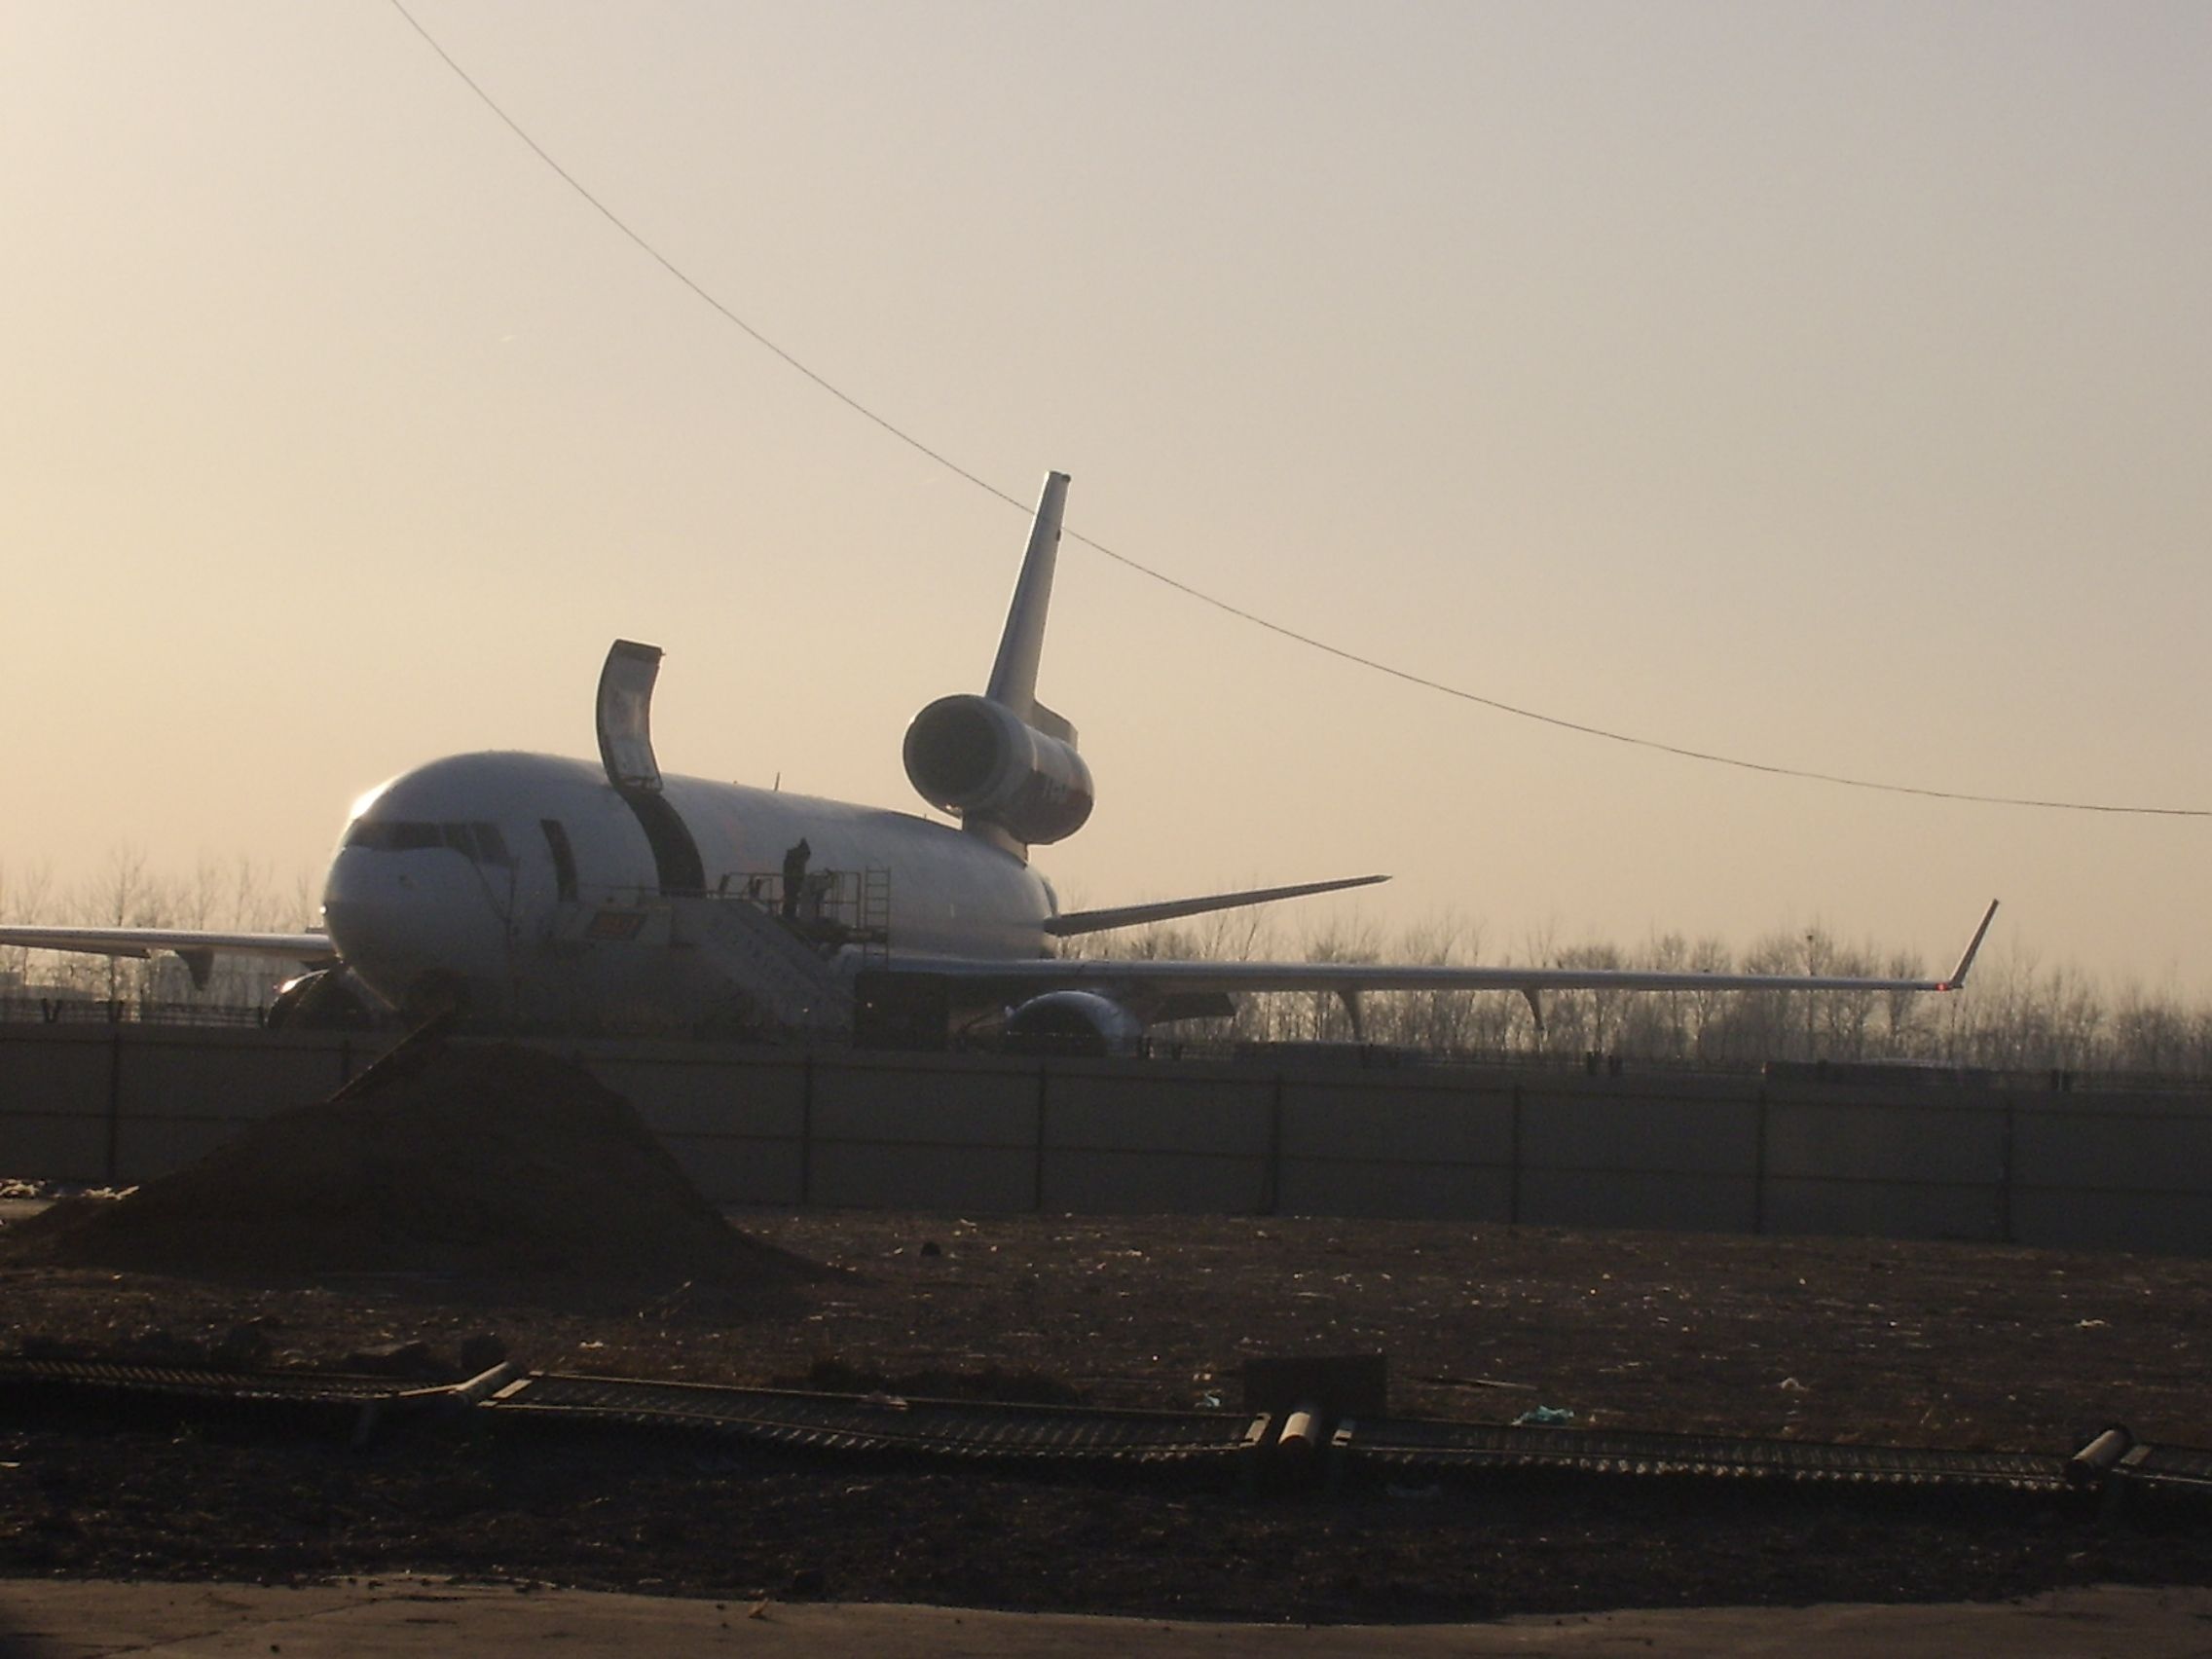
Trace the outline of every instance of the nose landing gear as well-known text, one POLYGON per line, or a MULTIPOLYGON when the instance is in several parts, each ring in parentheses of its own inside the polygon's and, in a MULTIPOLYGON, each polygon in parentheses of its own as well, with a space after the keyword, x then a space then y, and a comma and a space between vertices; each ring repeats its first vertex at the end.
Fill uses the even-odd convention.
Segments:
POLYGON ((267 1012, 264 1022, 270 1029, 350 1029, 373 1026, 386 1016, 382 1005, 347 968, 314 969, 280 984, 267 1012))

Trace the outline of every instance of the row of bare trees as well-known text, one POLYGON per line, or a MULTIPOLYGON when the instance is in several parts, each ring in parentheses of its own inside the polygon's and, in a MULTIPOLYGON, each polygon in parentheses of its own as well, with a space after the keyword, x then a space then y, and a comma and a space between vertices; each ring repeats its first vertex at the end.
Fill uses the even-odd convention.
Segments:
MULTIPOLYGON (((1540 997, 1541 1019, 1521 995, 1489 991, 1369 993, 1361 999, 1361 1030, 1335 994, 1272 994, 1246 998, 1235 1018, 1192 1027, 1192 1033, 1228 1041, 1365 1041, 1432 1053, 1619 1055, 1644 1062, 1732 1066, 1774 1060, 1912 1061, 2010 1071, 2120 1072, 2195 1079, 2212 1078, 2212 1006, 2130 982, 2113 990, 2080 972, 1999 951, 1981 959, 1969 990, 1956 995, 1863 991, 1554 991, 1540 997)), ((1481 928, 1454 918, 1411 928, 1391 940, 1372 922, 1342 924, 1286 941, 1257 912, 1227 912, 1197 925, 1154 927, 1086 950, 1136 957, 1479 965, 1484 959, 1481 928)), ((1738 958, 1721 940, 1665 934, 1632 949, 1537 938, 1512 956, 1522 966, 1906 978, 1927 977, 1923 962, 1912 954, 1847 942, 1819 927, 1766 936, 1738 958)))
MULTIPOLYGON (((71 885, 60 885, 43 865, 19 872, 0 864, 0 923, 100 927, 300 931, 314 921, 317 902, 304 874, 283 882, 271 865, 242 858, 227 862, 203 857, 188 873, 154 869, 141 850, 127 846, 111 850, 97 870, 71 885)), ((180 962, 171 957, 111 958, 0 947, 0 998, 85 997, 139 1004, 196 1002, 224 1007, 255 1007, 267 1003, 272 986, 268 964, 217 958, 216 972, 205 987, 195 987, 180 962)))
MULTIPOLYGON (((1837 991, 1549 992, 1541 1000, 1541 1022, 1522 996, 1493 991, 1372 993, 1362 999, 1360 1031, 1334 994, 1272 994, 1245 998, 1235 1018, 1187 1025, 1189 1035, 1224 1041, 1376 1043, 1431 1053, 1612 1055, 1647 1062, 1740 1066, 1771 1060, 1908 1060, 2016 1071, 2118 1072, 2212 1079, 2212 1007, 2132 982, 2111 989, 2081 972, 1999 952, 1980 961, 1969 991, 1956 996, 1837 991)), ((267 863, 203 859, 182 875, 154 870, 141 851, 124 846, 80 883, 60 888, 42 866, 18 874, 0 865, 0 921, 94 926, 294 931, 313 925, 316 899, 306 875, 283 881, 267 863)), ((1481 964, 1485 943, 1481 927, 1450 915, 1389 937, 1370 919, 1286 939, 1264 910, 1249 909, 1083 941, 1086 954, 1168 958, 1481 964)), ((1534 938, 1513 954, 1522 965, 1893 977, 1923 977, 1917 956, 1846 942, 1821 928, 1766 936, 1738 958, 1721 940, 1665 934, 1633 948, 1534 938)), ((0 998, 60 994, 137 1003, 202 1002, 222 1007, 259 1007, 272 990, 268 964, 220 960, 213 980, 196 989, 174 958, 114 959, 0 948, 0 998)))

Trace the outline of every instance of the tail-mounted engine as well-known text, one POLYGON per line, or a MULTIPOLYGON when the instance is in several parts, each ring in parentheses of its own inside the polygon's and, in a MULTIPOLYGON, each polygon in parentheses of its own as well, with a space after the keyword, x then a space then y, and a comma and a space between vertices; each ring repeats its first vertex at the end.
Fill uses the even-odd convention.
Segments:
POLYGON ((1039 705, 1037 713, 1066 736, 1051 735, 1023 721, 1006 706, 983 696, 964 694, 941 698, 924 708, 909 725, 903 749, 907 777, 927 801, 968 823, 993 826, 1026 846, 1053 843, 1075 832, 1088 820, 1093 804, 1092 777, 1073 745, 1073 730, 1039 705))

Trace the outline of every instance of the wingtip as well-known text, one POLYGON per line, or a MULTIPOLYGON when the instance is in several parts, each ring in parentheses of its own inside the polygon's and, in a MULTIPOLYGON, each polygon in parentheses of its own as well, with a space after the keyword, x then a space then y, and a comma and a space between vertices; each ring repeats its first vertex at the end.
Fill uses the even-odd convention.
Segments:
POLYGON ((1973 961, 1992 923, 2001 902, 1993 899, 1989 903, 1981 920, 1952 975, 1940 983, 1938 989, 1953 990, 1963 988, 1973 961))

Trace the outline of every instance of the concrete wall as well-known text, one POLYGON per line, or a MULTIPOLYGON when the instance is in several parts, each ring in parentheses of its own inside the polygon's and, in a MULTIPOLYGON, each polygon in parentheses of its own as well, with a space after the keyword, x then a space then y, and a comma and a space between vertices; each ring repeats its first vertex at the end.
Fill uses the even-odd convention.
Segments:
POLYGON ((279 1036, 253 1030, 132 1024, 0 1025, 0 1171, 10 1176, 132 1184, 190 1161, 261 1117, 330 1094, 370 1052, 351 1038, 279 1036))
MULTIPOLYGON (((896 1207, 963 1211, 1310 1213, 1546 1225, 2012 1241, 2057 1247, 2212 1255, 2212 1098, 2204 1094, 2056 1093, 1535 1071, 983 1058, 613 1041, 544 1045, 583 1059, 607 1086, 629 1097, 705 1192, 726 1204, 896 1207)), ((353 1039, 151 1026, 0 1025, 0 1175, 131 1183, 190 1160, 269 1112, 322 1097, 374 1054, 353 1039)))

